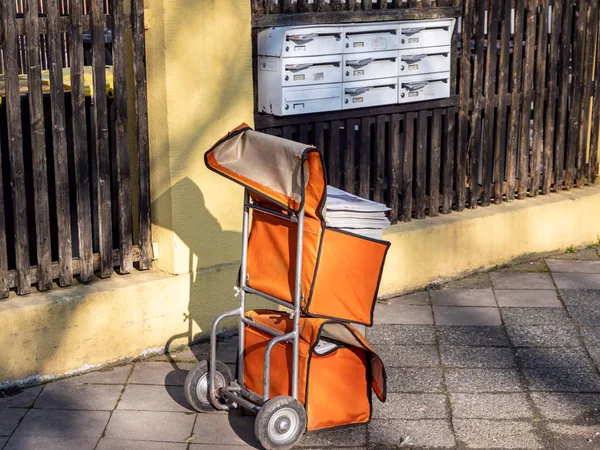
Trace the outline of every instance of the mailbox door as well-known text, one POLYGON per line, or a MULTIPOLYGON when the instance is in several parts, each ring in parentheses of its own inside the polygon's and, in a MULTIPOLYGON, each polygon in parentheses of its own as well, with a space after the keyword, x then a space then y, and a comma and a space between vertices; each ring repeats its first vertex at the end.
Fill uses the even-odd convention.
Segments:
POLYGON ((404 22, 399 25, 399 49, 405 49, 425 47, 445 46, 450 45, 453 31, 454 24, 454 20, 441 20, 443 21, 421 22, 404 22))
POLYGON ((446 72, 450 71, 451 59, 451 46, 445 46, 443 47, 430 47, 419 49, 407 49, 399 51, 399 76, 408 76, 439 72, 446 72))
POLYGON ((344 55, 343 66, 343 80, 346 82, 359 81, 381 78, 389 78, 398 76, 398 51, 388 51, 384 52, 378 52, 355 54, 344 55))
POLYGON ((343 98, 342 109, 349 109, 385 105, 397 103, 398 95, 398 78, 387 78, 383 79, 371 80, 357 82, 343 83, 343 98))
POLYGON ((331 55, 329 56, 294 58, 286 58, 281 60, 283 65, 282 78, 282 86, 301 86, 318 84, 339 83, 342 81, 342 55, 331 55))
POLYGON ((398 103, 405 103, 445 98, 449 97, 450 93, 450 72, 437 73, 419 76, 407 77, 400 77, 398 89, 399 96, 398 103))
POLYGON ((286 31, 282 55, 284 58, 291 57, 314 56, 337 54, 341 54, 343 50, 342 35, 342 27, 324 27, 302 28, 291 28, 286 31))
POLYGON ((361 26, 348 26, 344 28, 344 53, 357 53, 379 51, 394 50, 398 49, 398 28, 396 24, 384 24, 361 26))
POLYGON ((299 114, 314 113, 326 111, 341 110, 341 84, 331 84, 329 85, 322 85, 307 87, 289 87, 283 88, 283 97, 282 114, 283 116, 299 114))

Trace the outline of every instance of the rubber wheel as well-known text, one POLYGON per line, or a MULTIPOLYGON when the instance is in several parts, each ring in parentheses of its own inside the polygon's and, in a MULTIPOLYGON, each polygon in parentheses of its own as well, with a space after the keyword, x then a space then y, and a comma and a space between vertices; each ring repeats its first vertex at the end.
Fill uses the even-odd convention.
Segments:
MULTIPOLYGON (((186 378, 184 386, 185 397, 192 408, 199 412, 210 412, 215 410, 208 398, 208 385, 209 363, 207 360, 202 360, 193 367, 189 372, 186 378)), ((216 367, 215 382, 216 388, 228 386, 234 378, 231 371, 228 366, 220 361, 216 361, 216 367)), ((217 397, 218 401, 224 404, 228 404, 223 398, 217 397)))
POLYGON ((307 420, 306 411, 300 402, 293 398, 288 396, 279 396, 269 400, 262 406, 257 415, 255 422, 255 436, 261 444, 266 450, 284 450, 291 449, 300 441, 307 427, 307 420))

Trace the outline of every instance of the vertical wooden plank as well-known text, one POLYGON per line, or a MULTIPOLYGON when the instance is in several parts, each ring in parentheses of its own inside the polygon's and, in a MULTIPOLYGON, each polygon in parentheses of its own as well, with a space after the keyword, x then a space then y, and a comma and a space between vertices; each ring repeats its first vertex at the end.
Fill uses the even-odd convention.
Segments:
POLYGON ((353 11, 357 9, 358 9, 357 0, 346 0, 347 4, 347 8, 349 11, 353 11))
POLYGON ((388 5, 388 0, 379 0, 379 9, 387 9, 388 5))
POLYGON ((522 84, 523 54, 523 46, 525 15, 525 0, 516 0, 515 10, 514 27, 512 71, 511 104, 509 112, 510 116, 507 150, 507 200, 512 202, 515 198, 517 183, 517 176, 516 172, 517 164, 517 152, 520 141, 519 136, 521 88, 522 84))
POLYGON ((3 41, 5 78, 8 147, 11 175, 11 181, 13 202, 17 287, 17 294, 22 295, 30 293, 30 271, 27 214, 23 154, 23 142, 21 120, 21 112, 18 73, 18 58, 15 2, 11 1, 2 1, 0 7, 4 33, 3 41))
POLYGON ((377 202, 383 202, 383 196, 385 177, 385 161, 386 139, 386 116, 381 115, 376 117, 376 137, 375 141, 376 143, 374 167, 374 188, 373 199, 377 202))
POLYGON ((343 5, 342 0, 331 0, 331 10, 334 11, 341 11, 343 7, 343 5))
POLYGON ((292 0, 282 0, 281 11, 283 13, 289 13, 293 12, 292 0))
POLYGON ((583 60, 582 77, 583 91, 582 95, 579 128, 577 170, 576 185, 581 187, 584 183, 587 176, 586 163, 586 157, 588 150, 590 118, 591 110, 591 102, 594 84, 593 80, 594 60, 596 51, 595 44, 596 31, 598 26, 598 0, 586 0, 587 8, 586 23, 585 46, 585 55, 583 60))
POLYGON ((545 121, 543 159, 542 195, 550 192, 554 177, 553 159, 555 147, 555 121, 558 87, 559 56, 560 40, 560 29, 562 20, 563 6, 563 0, 554 0, 552 6, 549 65, 548 75, 549 73, 547 104, 547 109, 545 115, 545 121))
POLYGON ((371 133, 371 120, 368 118, 362 118, 361 123, 361 141, 359 157, 359 191, 358 195, 364 198, 370 198, 370 171, 371 133))
POLYGON ((442 214, 448 214, 451 212, 453 199, 453 178, 455 154, 455 146, 456 132, 455 128, 456 118, 456 107, 451 107, 446 110, 446 124, 442 138, 445 142, 445 146, 442 163, 443 164, 442 183, 442 214))
POLYGON ((328 3, 324 0, 315 0, 316 6, 316 11, 318 12, 322 12, 327 11, 328 7, 328 3))
POLYGON ((405 115, 406 119, 405 124, 405 140, 402 167, 402 180, 401 219, 403 222, 407 222, 411 221, 412 211, 412 201, 413 191, 412 187, 413 181, 413 159, 414 147, 415 127, 416 113, 410 112, 405 115))
POLYGON ((567 167, 565 181, 567 187, 572 188, 576 181, 578 168, 584 160, 585 154, 578 152, 579 149, 578 142, 580 122, 580 111, 583 94, 581 87, 584 81, 583 73, 584 75, 583 63, 585 47, 586 24, 587 16, 587 4, 586 0, 577 0, 577 6, 575 10, 575 26, 573 44, 572 67, 572 86, 573 86, 568 126, 567 157, 567 167))
MULTIPOLYGON (((0 157, 0 299, 7 298, 9 294, 8 267, 6 225, 5 219, 6 217, 4 209, 4 194, 2 186, 4 187, 2 173, 2 161, 0 157)), ((3 11, 0 6, 0 24, 3 11)), ((2 153, 2 146, 0 142, 0 156, 2 153)), ((0 41, 2 40, 0 36, 0 41)))
POLYGON ((72 268, 72 254, 71 217, 70 212, 68 164, 64 91, 63 86, 63 64, 61 40, 61 34, 59 28, 59 10, 56 2, 50 1, 47 3, 48 51, 50 78, 50 87, 52 126, 52 137, 54 158, 54 171, 56 191, 56 203, 58 234, 58 253, 60 273, 59 280, 59 286, 67 286, 72 284, 73 275, 72 268))
POLYGON ((566 174, 565 167, 565 153, 567 129, 568 124, 569 102, 570 69, 572 48, 571 45, 571 38, 573 30, 573 6, 574 4, 572 0, 564 0, 564 7, 562 21, 560 60, 560 81, 556 131, 557 135, 556 139, 554 163, 555 183, 555 189, 559 190, 563 188, 566 174))
POLYGON ((131 0, 131 17, 133 42, 135 101, 137 154, 139 178, 139 198, 138 202, 139 214, 139 226, 141 257, 138 268, 144 270, 150 268, 152 259, 152 242, 150 208, 150 169, 148 123, 147 89, 146 72, 146 57, 144 27, 144 5, 143 0, 131 0))
POLYGON ((536 21, 537 17, 536 4, 536 0, 528 0, 525 53, 525 60, 523 80, 523 100, 521 110, 520 150, 519 157, 519 164, 518 197, 521 199, 527 197, 527 190, 529 186, 529 170, 528 170, 530 130, 531 110, 531 105, 534 99, 533 83, 536 36, 536 21))
POLYGON ((78 236, 80 268, 79 279, 83 282, 88 282, 92 279, 94 271, 93 264, 92 233, 92 214, 90 198, 89 166, 88 159, 87 123, 86 114, 83 69, 84 65, 83 50, 82 0, 71 0, 71 12, 70 16, 71 28, 69 45, 71 57, 71 97, 73 116, 73 131, 74 169, 77 204, 78 236))
POLYGON ((368 11, 372 10, 372 6, 373 0, 362 0, 363 9, 366 11, 368 11))
POLYGON ((48 182, 44 119, 39 44, 38 5, 37 0, 27 0, 25 4, 25 22, 27 35, 29 64, 28 85, 29 112, 31 127, 31 134, 30 139, 31 143, 35 214, 36 245, 37 263, 37 284, 40 291, 52 289, 52 268, 50 234, 50 219, 48 193, 48 182))
POLYGON ((355 194, 355 186, 356 168, 355 164, 356 134, 356 130, 359 124, 358 120, 352 119, 348 119, 346 122, 346 147, 344 157, 344 189, 348 192, 355 194))
POLYGON ((399 206, 398 196, 399 192, 400 168, 401 167, 400 160, 400 128, 401 114, 393 114, 390 118, 390 147, 388 165, 388 184, 389 194, 388 205, 391 209, 390 214, 390 219, 392 223, 397 223, 399 212, 398 208, 399 206))
POLYGON ((309 145, 308 138, 308 124, 300 124, 299 127, 299 142, 304 144, 309 145))
POLYGON ((536 95, 534 111, 533 137, 532 150, 531 169, 532 179, 530 192, 532 196, 537 196, 541 183, 542 156, 543 146, 545 105, 544 101, 546 96, 546 73, 548 42, 548 22, 549 18, 548 13, 549 0, 540 0, 540 11, 538 21, 538 39, 536 65, 535 83, 536 95))
POLYGON ((470 208, 476 208, 481 193, 481 189, 479 183, 479 169, 481 145, 482 119, 482 112, 484 100, 483 92, 484 56, 484 42, 485 22, 484 20, 486 1, 480 1, 476 3, 474 23, 475 25, 475 53, 473 65, 474 69, 473 92, 472 96, 474 105, 471 117, 471 132, 469 138, 468 145, 471 161, 470 186, 470 208))
POLYGON ((471 80, 471 40, 473 25, 473 0, 464 0, 464 5, 461 34, 462 38, 460 60, 460 68, 459 95, 460 101, 458 123, 456 170, 457 211, 463 211, 466 205, 467 171, 467 162, 469 150, 468 141, 469 107, 471 80))
POLYGON ((427 168, 427 154, 428 132, 428 116, 427 111, 420 111, 418 115, 417 140, 415 160, 416 161, 415 168, 415 218, 420 219, 425 218, 426 209, 427 205, 426 198, 427 168))
POLYGON ((282 137, 286 139, 290 140, 292 139, 293 131, 293 127, 291 126, 284 126, 283 129, 282 137))
POLYGON ((112 0, 113 24, 113 55, 114 77, 114 100, 116 119, 115 129, 116 133, 116 150, 118 205, 119 243, 120 273, 125 274, 130 273, 133 267, 133 258, 132 254, 133 236, 131 189, 130 181, 131 177, 127 128, 128 117, 127 110, 125 43, 125 21, 123 0, 112 0))
POLYGON ((431 132, 431 142, 429 184, 429 190, 430 194, 429 199, 429 216, 438 216, 440 207, 440 176, 442 168, 441 161, 441 141, 442 119, 442 109, 434 109, 433 114, 431 132))
POLYGON ((329 184, 337 188, 341 188, 340 158, 340 129, 342 126, 342 121, 332 121, 329 134, 328 168, 329 184))
POLYGON ((325 123, 323 122, 317 122, 315 125, 315 139, 314 137, 315 143, 315 147, 323 154, 324 154, 325 148, 325 123))
MULTIPOLYGON (((591 184, 596 183, 599 169, 598 162, 598 150, 600 143, 600 52, 596 55, 595 70, 594 102, 593 106, 592 115, 592 132, 590 148, 590 160, 588 172, 588 179, 591 184)), ((596 48, 600 49, 600 28, 597 34, 596 48)))

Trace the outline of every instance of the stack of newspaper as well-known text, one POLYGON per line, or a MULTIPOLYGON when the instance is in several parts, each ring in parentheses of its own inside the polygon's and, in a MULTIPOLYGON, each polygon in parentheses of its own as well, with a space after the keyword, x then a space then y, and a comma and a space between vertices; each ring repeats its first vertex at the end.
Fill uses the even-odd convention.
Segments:
POLYGON ((382 239, 383 228, 390 228, 390 222, 386 216, 386 212, 390 210, 386 205, 359 197, 331 186, 327 186, 327 196, 325 217, 327 226, 375 239, 382 239))

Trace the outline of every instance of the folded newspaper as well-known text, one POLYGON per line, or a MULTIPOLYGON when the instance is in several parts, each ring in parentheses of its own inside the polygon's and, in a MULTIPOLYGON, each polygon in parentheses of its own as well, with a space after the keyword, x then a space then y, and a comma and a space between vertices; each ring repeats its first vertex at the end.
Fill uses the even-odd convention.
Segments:
POLYGON ((390 222, 386 215, 390 209, 384 204, 365 199, 333 187, 327 185, 327 196, 325 217, 327 226, 339 229, 375 239, 381 239, 383 229, 390 227, 390 222))

